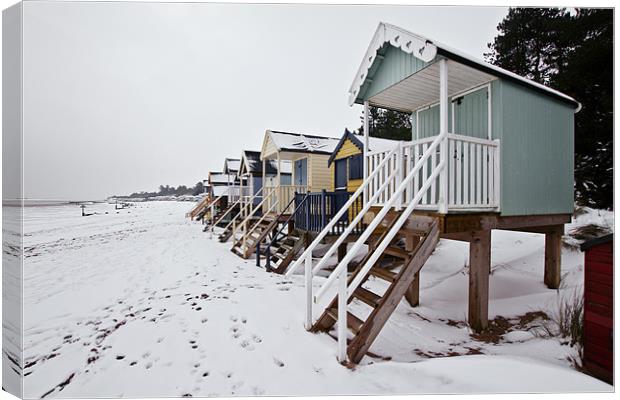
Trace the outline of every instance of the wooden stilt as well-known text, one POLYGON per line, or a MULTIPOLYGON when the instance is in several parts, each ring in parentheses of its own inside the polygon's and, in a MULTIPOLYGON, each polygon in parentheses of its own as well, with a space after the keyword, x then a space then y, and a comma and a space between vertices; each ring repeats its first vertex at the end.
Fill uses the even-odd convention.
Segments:
POLYGON ((560 287, 561 269, 561 259, 562 237, 564 230, 564 225, 557 225, 545 232, 545 255, 544 278, 544 282, 547 287, 551 289, 556 289, 560 287))
MULTIPOLYGON (((419 305, 420 274, 420 272, 417 272, 414 279, 412 283, 405 293, 405 298, 412 307, 415 307, 419 305)), ((405 240, 405 250, 410 253, 414 251, 420 240, 419 236, 408 235, 405 240)))
POLYGON ((470 248, 469 257, 470 261, 469 284, 469 303, 468 318, 470 327, 475 331, 479 332, 487 328, 488 324, 489 279, 490 267, 491 231, 489 230, 475 232, 470 243, 470 248))

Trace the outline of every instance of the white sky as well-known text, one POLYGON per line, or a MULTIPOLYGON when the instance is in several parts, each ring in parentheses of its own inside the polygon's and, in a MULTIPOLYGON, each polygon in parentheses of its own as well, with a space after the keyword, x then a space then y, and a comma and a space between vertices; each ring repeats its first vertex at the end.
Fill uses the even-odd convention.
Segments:
POLYGON ((28 2, 24 8, 24 102, 25 194, 27 198, 58 199, 99 199, 115 194, 157 190, 158 184, 192 185, 206 177, 207 170, 222 169, 224 157, 239 157, 242 149, 259 150, 265 129, 339 136, 345 128, 357 128, 360 124, 361 106, 348 107, 348 89, 378 23, 384 20, 481 58, 495 35, 497 24, 507 12, 507 8, 471 7, 367 6, 209 4, 28 2))

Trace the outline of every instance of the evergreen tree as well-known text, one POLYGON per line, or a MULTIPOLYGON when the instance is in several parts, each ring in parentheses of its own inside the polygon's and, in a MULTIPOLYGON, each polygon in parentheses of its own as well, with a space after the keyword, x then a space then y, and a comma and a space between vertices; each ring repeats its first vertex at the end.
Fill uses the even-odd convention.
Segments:
POLYGON ((581 111, 575 115, 575 193, 578 204, 603 208, 613 208, 613 11, 609 9, 578 9, 572 13, 565 9, 513 8, 498 26, 499 34, 489 46, 491 52, 484 55, 489 62, 540 83, 546 84, 573 97, 583 105, 581 111))
MULTIPOLYGON (((410 114, 396 111, 383 109, 378 107, 370 106, 369 109, 369 117, 370 135, 374 137, 401 140, 411 140, 411 125, 410 114)), ((363 121, 364 115, 360 117, 362 124, 358 131, 358 134, 363 134, 363 121)))

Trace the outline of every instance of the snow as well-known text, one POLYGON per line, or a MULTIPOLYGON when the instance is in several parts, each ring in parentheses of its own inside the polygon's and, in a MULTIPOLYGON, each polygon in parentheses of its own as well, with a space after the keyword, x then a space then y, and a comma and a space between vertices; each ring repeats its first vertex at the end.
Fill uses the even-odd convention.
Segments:
POLYGON ((211 184, 224 183, 228 183, 230 179, 229 178, 228 174, 227 174, 223 172, 210 172, 209 175, 209 183, 211 184))
MULTIPOLYGON (((402 301, 370 351, 383 358, 367 356, 354 370, 341 366, 336 360, 336 342, 327 334, 310 334, 303 327, 304 292, 302 276, 285 277, 267 273, 230 252, 230 243, 221 244, 201 231, 201 224, 185 220, 186 202, 143 202, 116 212, 113 205, 98 203, 87 207, 94 215, 81 218, 79 205, 27 207, 24 212, 25 247, 24 290, 25 397, 140 397, 273 395, 611 391, 613 387, 574 370, 567 358, 576 356, 576 350, 556 339, 542 339, 517 326, 492 344, 474 338, 464 322, 467 310, 467 244, 443 240, 421 273, 421 306, 412 308, 402 301)), ((582 284, 584 255, 568 247, 563 250, 564 283, 560 291, 548 290, 543 284, 543 240, 541 235, 494 231, 493 242, 490 313, 512 319, 531 311, 552 312, 559 298, 582 284)), ((378 287, 383 283, 370 279, 370 284, 378 287)), ((353 301, 354 312, 363 306, 353 301)))
POLYGON ((224 168, 225 172, 230 173, 230 174, 238 172, 241 164, 241 160, 240 159, 226 158, 225 160, 225 164, 224 168))
POLYGON ((294 151, 317 152, 327 154, 331 154, 339 143, 339 138, 327 137, 275 131, 268 131, 273 142, 280 151, 292 150, 294 151))
MULTIPOLYGON (((394 149, 399 141, 395 140, 380 138, 373 137, 369 137, 369 151, 378 152, 388 151, 394 149)), ((364 140, 363 136, 359 138, 363 141, 364 140)), ((402 142, 405 143, 407 142, 402 142)))

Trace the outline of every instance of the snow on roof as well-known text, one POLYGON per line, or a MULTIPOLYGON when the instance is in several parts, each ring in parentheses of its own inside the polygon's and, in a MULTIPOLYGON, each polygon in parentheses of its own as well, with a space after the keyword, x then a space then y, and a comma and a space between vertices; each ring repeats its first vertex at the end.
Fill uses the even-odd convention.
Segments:
POLYGON ((271 139, 279 151, 307 152, 323 154, 331 154, 340 140, 336 138, 302 134, 269 130, 268 133, 270 135, 271 139))
POLYGON ((239 171, 241 161, 240 159, 226 158, 225 159, 224 172, 231 173, 233 173, 239 171))
POLYGON ((260 159, 260 151, 254 151, 244 150, 242 154, 242 161, 245 166, 246 172, 255 173, 262 173, 262 162, 260 159))
POLYGON ((228 183, 229 179, 228 175, 222 172, 210 172, 209 175, 209 182, 210 184, 223 183, 228 183))
MULTIPOLYGON (((358 149, 363 150, 364 144, 364 139, 363 135, 357 135, 351 132, 347 128, 331 154, 327 164, 331 164, 344 143, 348 138, 358 149)), ((394 149, 397 144, 398 144, 399 140, 387 139, 386 138, 368 137, 369 147, 368 151, 378 151, 380 152, 394 149)))
POLYGON ((577 112, 581 109, 581 105, 573 98, 561 92, 523 77, 500 67, 494 65, 435 41, 393 25, 380 22, 349 90, 350 96, 349 101, 350 105, 354 104, 360 89, 363 84, 380 48, 387 43, 408 53, 425 62, 430 62, 439 54, 459 62, 468 64, 472 67, 506 78, 531 87, 550 95, 571 103, 576 107, 577 112))
MULTIPOLYGON (((253 151, 243 150, 243 161, 247 172, 254 173, 262 173, 262 169, 263 163, 260 158, 260 151, 253 151)), ((266 164, 266 175, 273 175, 277 174, 277 160, 268 160, 266 164)), ((282 174, 292 174, 292 165, 290 161, 286 160, 281 160, 282 174)))
POLYGON ((212 188, 213 196, 217 197, 221 196, 219 195, 227 194, 228 188, 228 186, 226 185, 222 185, 220 186, 213 186, 212 188))

